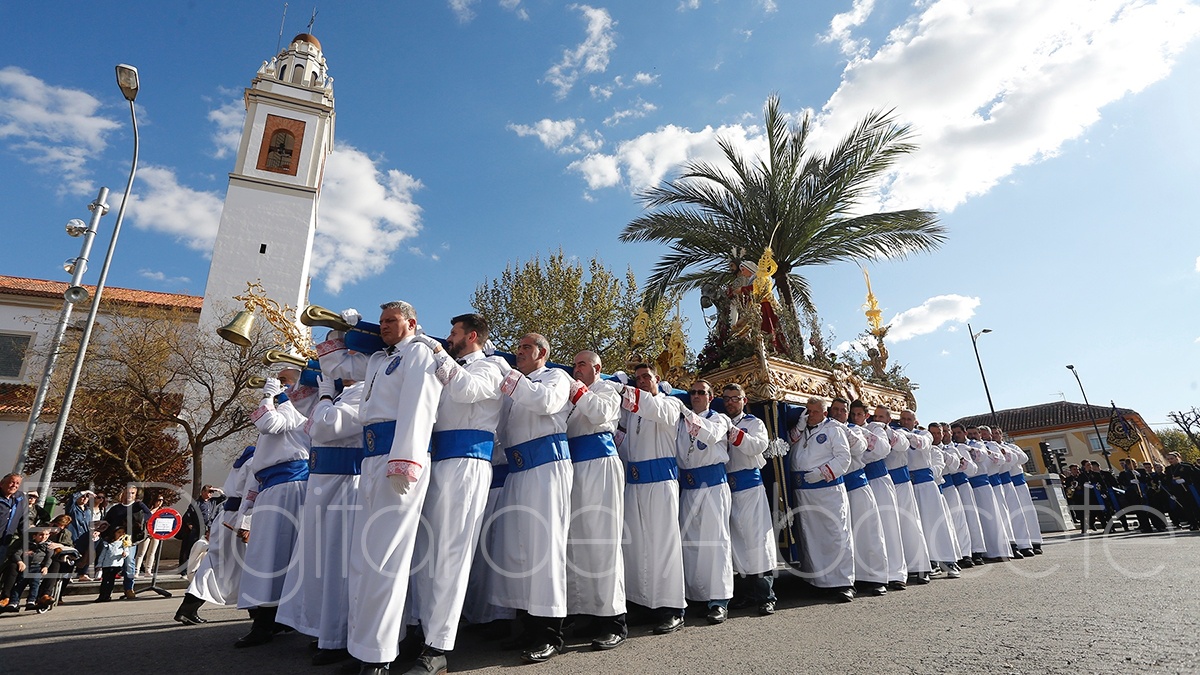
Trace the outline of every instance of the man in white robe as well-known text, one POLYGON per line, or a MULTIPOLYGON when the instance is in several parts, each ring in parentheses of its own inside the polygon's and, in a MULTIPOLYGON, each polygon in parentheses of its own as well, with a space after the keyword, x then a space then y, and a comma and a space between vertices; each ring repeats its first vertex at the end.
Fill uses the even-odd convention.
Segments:
POLYGON ((1004 441, 1004 431, 998 427, 992 430, 994 438, 1011 452, 1012 460, 1009 471, 1013 488, 1020 504, 1020 512, 1024 517, 1031 544, 1030 552, 1036 555, 1042 553, 1042 536, 1036 510, 1027 484, 1024 467, 1029 460, 1029 456, 1024 450, 1014 443, 1004 441))
POLYGON ((569 615, 591 617, 592 649, 607 650, 619 646, 627 637, 624 559, 621 552, 624 523, 623 497, 625 486, 624 470, 613 439, 622 405, 619 385, 600 379, 601 359, 595 352, 586 350, 575 355, 573 364, 572 409, 567 422, 567 433, 574 473, 571 494, 571 517, 567 547, 567 602, 569 615))
POLYGON ((790 432, 792 443, 790 454, 792 482, 801 524, 802 545, 802 577, 818 588, 827 589, 836 600, 850 603, 854 597, 854 560, 851 534, 850 509, 843 478, 850 465, 851 457, 845 427, 826 416, 824 399, 813 397, 806 402, 807 415, 790 432))
POLYGON ((987 548, 987 543, 981 523, 979 510, 973 485, 972 478, 980 472, 972 456, 970 447, 966 445, 965 426, 956 423, 943 427, 948 446, 960 459, 960 473, 955 475, 956 487, 963 506, 963 511, 971 541, 970 554, 972 562, 976 565, 984 565, 987 548))
POLYGON ((912 487, 930 559, 949 578, 959 578, 961 574, 957 562, 960 556, 956 543, 949 514, 936 483, 932 455, 932 438, 928 431, 917 428, 917 419, 914 411, 905 409, 900 414, 900 433, 907 434, 909 442, 908 463, 912 487))
MULTIPOLYGON (((985 544, 985 562, 990 563, 1008 561, 1013 555, 1009 532, 1010 528, 1005 526, 1007 515, 997 497, 993 484, 991 469, 992 458, 990 452, 979 439, 979 432, 975 426, 964 430, 964 441, 977 468, 976 473, 969 478, 975 501, 985 544)), ((956 440, 959 436, 959 427, 952 427, 956 440)))
POLYGON ((899 512, 896 503, 896 491, 887 467, 887 459, 892 451, 885 424, 873 420, 864 403, 857 399, 850 404, 850 421, 862 430, 872 461, 865 461, 864 471, 871 489, 876 499, 885 543, 888 589, 896 591, 905 591, 908 577, 907 563, 904 551, 899 512))
POLYGON ((653 628, 655 634, 673 633, 683 627, 685 610, 683 559, 679 522, 680 503, 676 446, 677 424, 684 410, 680 400, 660 392, 657 373, 651 365, 643 363, 634 367, 635 387, 624 386, 620 424, 616 438, 618 452, 625 464, 626 478, 624 513, 628 539, 623 548, 626 576, 627 600, 659 612, 661 622, 653 628))
POLYGON ((743 591, 739 592, 735 581, 733 608, 755 606, 761 616, 774 614, 776 599, 773 589, 774 573, 777 566, 778 551, 768 497, 762 480, 761 469, 766 463, 764 453, 769 443, 768 431, 763 421, 745 411, 746 397, 741 385, 734 383, 723 386, 722 397, 731 426, 728 437, 729 459, 725 466, 729 488, 731 492, 730 537, 734 573, 744 578, 743 591))
POLYGON ((516 351, 516 368, 509 372, 499 387, 504 395, 499 431, 510 469, 505 490, 502 530, 504 534, 498 564, 505 579, 494 591, 491 602, 523 611, 522 660, 533 663, 547 661, 561 650, 563 643, 562 623, 567 613, 566 563, 570 497, 573 473, 566 435, 573 379, 562 369, 546 367, 550 345, 544 337, 533 332, 521 338, 516 351))
POLYGON ((935 467, 935 478, 949 514, 959 556, 958 565, 962 568, 974 567, 974 563, 971 556, 972 543, 963 505, 956 484, 967 480, 963 470, 963 461, 951 444, 948 437, 949 425, 934 423, 929 425, 929 430, 934 442, 932 455, 935 467))
POLYGON ((829 410, 829 417, 845 426, 851 454, 851 465, 844 478, 850 507, 853 542, 855 581, 856 588, 876 596, 887 594, 888 564, 886 548, 879 507, 866 474, 865 467, 867 463, 882 460, 890 450, 887 444, 874 435, 866 433, 865 429, 850 421, 849 403, 843 398, 833 398, 829 410))

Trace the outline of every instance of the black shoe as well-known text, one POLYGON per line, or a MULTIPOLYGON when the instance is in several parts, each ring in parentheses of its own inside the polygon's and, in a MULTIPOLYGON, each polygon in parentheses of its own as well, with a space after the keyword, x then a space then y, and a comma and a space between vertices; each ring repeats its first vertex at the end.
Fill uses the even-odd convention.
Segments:
POLYGON ((1022 559, 1025 557, 1021 551, 1014 543, 1011 547, 1012 554, 1011 559, 1022 559))
MULTIPOLYGON (((102 597, 98 597, 93 601, 98 603, 111 601, 111 597, 102 597)), ((4 611, 16 611, 19 609, 13 605, 9 605, 2 608, 0 608, 4 611)))
POLYGON ((315 652, 320 649, 319 644, 319 639, 312 639, 308 644, 309 650, 315 652))
POLYGON ((389 671, 389 664, 385 663, 365 663, 365 662, 360 665, 358 672, 359 675, 388 675, 389 671))
POLYGON ((318 648, 311 659, 312 666, 321 666, 328 665, 342 661, 350 657, 347 649, 322 649, 318 648))
POLYGON ((957 563, 960 568, 971 568, 975 565, 972 559, 968 557, 962 557, 957 563))
POLYGON ((1032 548, 1034 555, 1039 555, 1043 554, 1042 546, 1039 544, 1033 544, 1032 548))
POLYGON ((729 607, 730 610, 737 610, 749 608, 754 605, 754 600, 748 597, 742 597, 731 600, 729 607))
POLYGON ((276 622, 273 625, 271 630, 272 634, 285 634, 294 632, 294 628, 285 624, 280 623, 276 622))
POLYGON ((676 632, 684 626, 684 620, 682 616, 673 615, 653 629, 653 633, 657 635, 662 635, 676 632))
POLYGON ((426 650, 419 657, 412 667, 407 670, 403 675, 445 675, 448 670, 447 660, 444 653, 436 653, 426 650))
POLYGON ((351 657, 348 662, 339 667, 337 671, 339 675, 357 675, 360 671, 363 664, 357 659, 351 657))
POLYGON ((531 663, 541 663, 547 661, 561 651, 561 647, 550 644, 543 644, 523 651, 521 655, 522 660, 531 663))
POLYGON ((259 646, 271 642, 272 636, 271 632, 252 630, 234 643, 234 648, 246 648, 259 646))
POLYGON ((930 577, 930 572, 922 572, 909 575, 909 582, 919 585, 924 585, 930 583, 931 575, 930 577))
POLYGON ((617 634, 604 634, 591 641, 591 648, 596 651, 603 651, 610 650, 618 646, 624 642, 627 637, 617 634))
POLYGON ((887 594, 888 589, 887 585, 883 584, 870 584, 867 592, 876 597, 881 596, 887 594))
POLYGON ((174 616, 174 620, 185 625, 199 625, 207 622, 207 620, 195 614, 188 614, 180 612, 174 616))
POLYGON ((906 582, 902 581, 890 581, 887 586, 889 590, 896 591, 904 591, 907 589, 906 582))
POLYGON ((767 616, 775 613, 775 601, 770 600, 763 603, 758 606, 758 612, 760 616, 767 616))
POLYGON ((841 587, 843 588, 831 589, 831 592, 834 600, 838 602, 847 603, 852 602, 854 598, 854 590, 850 587, 841 587))
POLYGON ((709 608, 706 619, 710 625, 714 625, 722 623, 726 621, 728 617, 728 610, 722 606, 717 605, 709 608))
POLYGON ((1001 557, 986 557, 982 559, 987 563, 992 564, 1005 562, 1005 558, 1001 557))
POLYGON ((1019 551, 1024 557, 1028 558, 1032 558, 1035 554, 1034 550, 1031 548, 1026 548, 1024 549, 1020 549, 1019 551))
POLYGON ((985 564, 985 558, 981 555, 974 555, 971 559, 974 565, 981 566, 985 564))

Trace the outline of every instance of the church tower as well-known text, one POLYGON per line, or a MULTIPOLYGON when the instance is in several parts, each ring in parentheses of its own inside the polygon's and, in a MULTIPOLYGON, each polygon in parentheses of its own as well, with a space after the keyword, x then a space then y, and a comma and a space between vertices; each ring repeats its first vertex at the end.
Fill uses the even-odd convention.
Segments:
POLYGON ((329 77, 319 40, 308 33, 298 34, 286 49, 260 67, 245 95, 246 115, 244 129, 228 188, 208 276, 199 328, 208 331, 225 323, 241 305, 232 296, 244 294, 248 283, 260 280, 268 298, 300 310, 307 305, 311 254, 326 157, 332 152, 334 133, 333 77, 329 77))

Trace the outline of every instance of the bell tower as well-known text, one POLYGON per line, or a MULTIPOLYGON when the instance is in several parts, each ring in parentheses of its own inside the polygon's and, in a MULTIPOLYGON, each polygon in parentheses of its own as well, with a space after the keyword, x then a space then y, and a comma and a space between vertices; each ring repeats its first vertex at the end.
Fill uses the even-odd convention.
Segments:
POLYGON ((245 292, 248 282, 260 280, 269 299, 300 309, 307 304, 311 254, 326 157, 332 151, 335 120, 333 86, 318 39, 304 32, 294 38, 286 49, 260 67, 245 94, 246 118, 235 165, 231 173, 207 281, 199 330, 210 330, 228 321, 232 310, 242 308, 232 298, 245 292))

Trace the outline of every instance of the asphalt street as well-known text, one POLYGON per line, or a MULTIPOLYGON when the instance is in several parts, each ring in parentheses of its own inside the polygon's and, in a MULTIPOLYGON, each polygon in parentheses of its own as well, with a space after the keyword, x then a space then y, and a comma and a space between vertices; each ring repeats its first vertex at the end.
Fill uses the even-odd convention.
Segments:
MULTIPOLYGON (((700 610, 689 611, 687 627, 672 636, 653 636, 649 624, 632 625, 629 641, 611 652, 591 652, 583 640, 569 638, 565 653, 542 665, 522 665, 516 652, 505 652, 477 631, 462 631, 449 663, 452 672, 498 673, 516 667, 537 673, 691 672, 722 673, 866 672, 877 673, 1057 673, 1200 672, 1200 592, 1200 535, 1185 532, 1165 535, 1116 534, 1087 537, 1057 535, 1046 538, 1045 556, 965 570, 961 580, 935 579, 931 584, 847 604, 832 604, 793 578, 778 580, 779 612, 766 618, 737 612, 723 625, 707 626, 700 610)), ((311 667, 308 637, 296 634, 280 635, 270 645, 236 651, 232 643, 250 628, 244 612, 207 607, 201 611, 210 623, 188 628, 171 621, 182 591, 169 600, 147 592, 134 600, 95 604, 90 596, 73 595, 50 613, 0 616, 0 674, 27 671, 69 672, 81 668, 162 675, 238 672, 335 674, 338 666, 311 667)))

